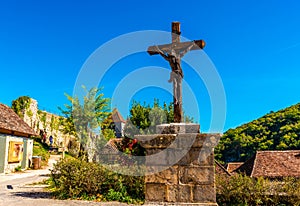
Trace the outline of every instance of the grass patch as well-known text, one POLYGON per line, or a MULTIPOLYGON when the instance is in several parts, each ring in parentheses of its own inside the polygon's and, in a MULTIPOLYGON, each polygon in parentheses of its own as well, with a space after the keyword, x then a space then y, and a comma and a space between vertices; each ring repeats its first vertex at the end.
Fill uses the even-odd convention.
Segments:
POLYGON ((42 166, 46 166, 48 163, 48 161, 50 157, 49 150, 49 146, 47 144, 43 143, 42 143, 40 138, 34 138, 33 149, 33 156, 41 156, 42 160, 42 166))

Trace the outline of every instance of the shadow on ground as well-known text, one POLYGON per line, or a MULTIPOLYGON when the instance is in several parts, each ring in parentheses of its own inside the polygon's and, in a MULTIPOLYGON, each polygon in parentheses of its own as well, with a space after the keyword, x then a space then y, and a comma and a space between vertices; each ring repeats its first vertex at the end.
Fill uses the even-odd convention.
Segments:
POLYGON ((12 192, 14 193, 10 193, 15 196, 22 197, 37 199, 47 199, 52 198, 51 193, 49 192, 12 192))

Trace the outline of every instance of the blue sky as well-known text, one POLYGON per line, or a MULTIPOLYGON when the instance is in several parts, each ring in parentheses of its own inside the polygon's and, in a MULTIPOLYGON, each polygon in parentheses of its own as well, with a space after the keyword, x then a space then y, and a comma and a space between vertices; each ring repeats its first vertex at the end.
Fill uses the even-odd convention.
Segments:
MULTIPOLYGON (((271 1, 159 1, 74 1, 16 1, 12 0, 0 2, 0 61, 1 77, 0 86, 1 90, 0 102, 10 105, 11 101, 22 95, 27 95, 38 100, 40 108, 57 112, 57 106, 61 106, 67 102, 64 93, 72 94, 76 79, 83 65, 91 54, 102 45, 116 37, 131 32, 146 30, 153 30, 170 31, 171 21, 181 21, 182 34, 189 39, 204 39, 207 44, 204 50, 215 66, 223 82, 227 101, 226 108, 227 112, 224 130, 243 124, 259 117, 271 111, 275 111, 293 104, 300 102, 299 83, 300 69, 300 3, 295 0, 281 1, 277 0, 271 1)), ((110 97, 116 84, 129 73, 139 67, 155 65, 161 67, 168 68, 168 64, 161 58, 148 55, 144 53, 133 56, 129 61, 125 58, 114 65, 108 73, 103 82, 105 96, 110 97)), ((201 125, 202 131, 208 131, 211 117, 209 96, 201 80, 192 80, 193 73, 183 64, 185 79, 192 87, 197 84, 202 85, 197 97, 200 109, 200 119, 196 119, 201 125)), ((153 102, 154 96, 169 103, 172 97, 159 89, 151 88, 138 91, 134 98, 140 101, 153 102)), ((120 109, 125 118, 128 113, 128 109, 120 109)), ((122 100, 112 106, 122 107, 122 100)), ((187 113, 193 117, 193 112, 186 108, 187 113)))

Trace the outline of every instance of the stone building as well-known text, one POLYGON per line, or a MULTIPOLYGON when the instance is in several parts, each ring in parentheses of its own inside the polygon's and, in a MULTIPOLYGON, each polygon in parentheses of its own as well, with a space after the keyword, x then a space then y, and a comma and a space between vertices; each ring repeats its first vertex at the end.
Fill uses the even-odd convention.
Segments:
POLYGON ((115 127, 114 126, 115 133, 117 138, 123 137, 124 135, 124 129, 126 122, 122 116, 116 108, 115 108, 112 113, 112 119, 114 123, 115 127))
POLYGON ((10 108, 4 104, 0 104, 0 173, 8 173, 12 172, 17 168, 25 169, 31 166, 32 159, 33 141, 30 137, 37 135, 35 131, 31 128, 10 108))
POLYGON ((38 134, 42 133, 46 133, 46 143, 49 143, 49 137, 52 136, 54 140, 54 146, 57 147, 62 148, 63 146, 66 150, 69 144, 70 140, 71 139, 75 137, 63 133, 61 130, 62 128, 62 124, 61 122, 64 118, 60 116, 46 111, 39 110, 38 108, 38 104, 37 100, 30 98, 29 105, 30 106, 22 111, 23 120, 38 134))

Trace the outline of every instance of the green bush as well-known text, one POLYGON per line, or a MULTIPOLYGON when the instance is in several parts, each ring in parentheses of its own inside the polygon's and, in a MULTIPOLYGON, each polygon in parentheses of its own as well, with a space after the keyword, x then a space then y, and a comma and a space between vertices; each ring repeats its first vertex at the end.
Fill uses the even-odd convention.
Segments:
POLYGON ((218 205, 277 205, 300 205, 300 179, 292 178, 288 178, 281 180, 272 181, 267 179, 259 178, 256 179, 239 174, 230 177, 216 176, 217 199, 218 205))
POLYGON ((54 190, 54 195, 62 199, 70 198, 83 199, 95 199, 103 201, 117 201, 131 203, 140 203, 144 201, 144 177, 140 177, 123 175, 113 172, 96 163, 90 163, 76 159, 64 159, 56 164, 51 172, 51 177, 54 190))
POLYGON ((15 168, 15 172, 20 172, 22 170, 21 166, 18 166, 15 168))
POLYGON ((42 165, 46 165, 48 164, 48 160, 50 157, 49 150, 49 146, 47 144, 43 143, 42 143, 40 138, 34 138, 33 149, 33 156, 41 156, 42 160, 42 165))

